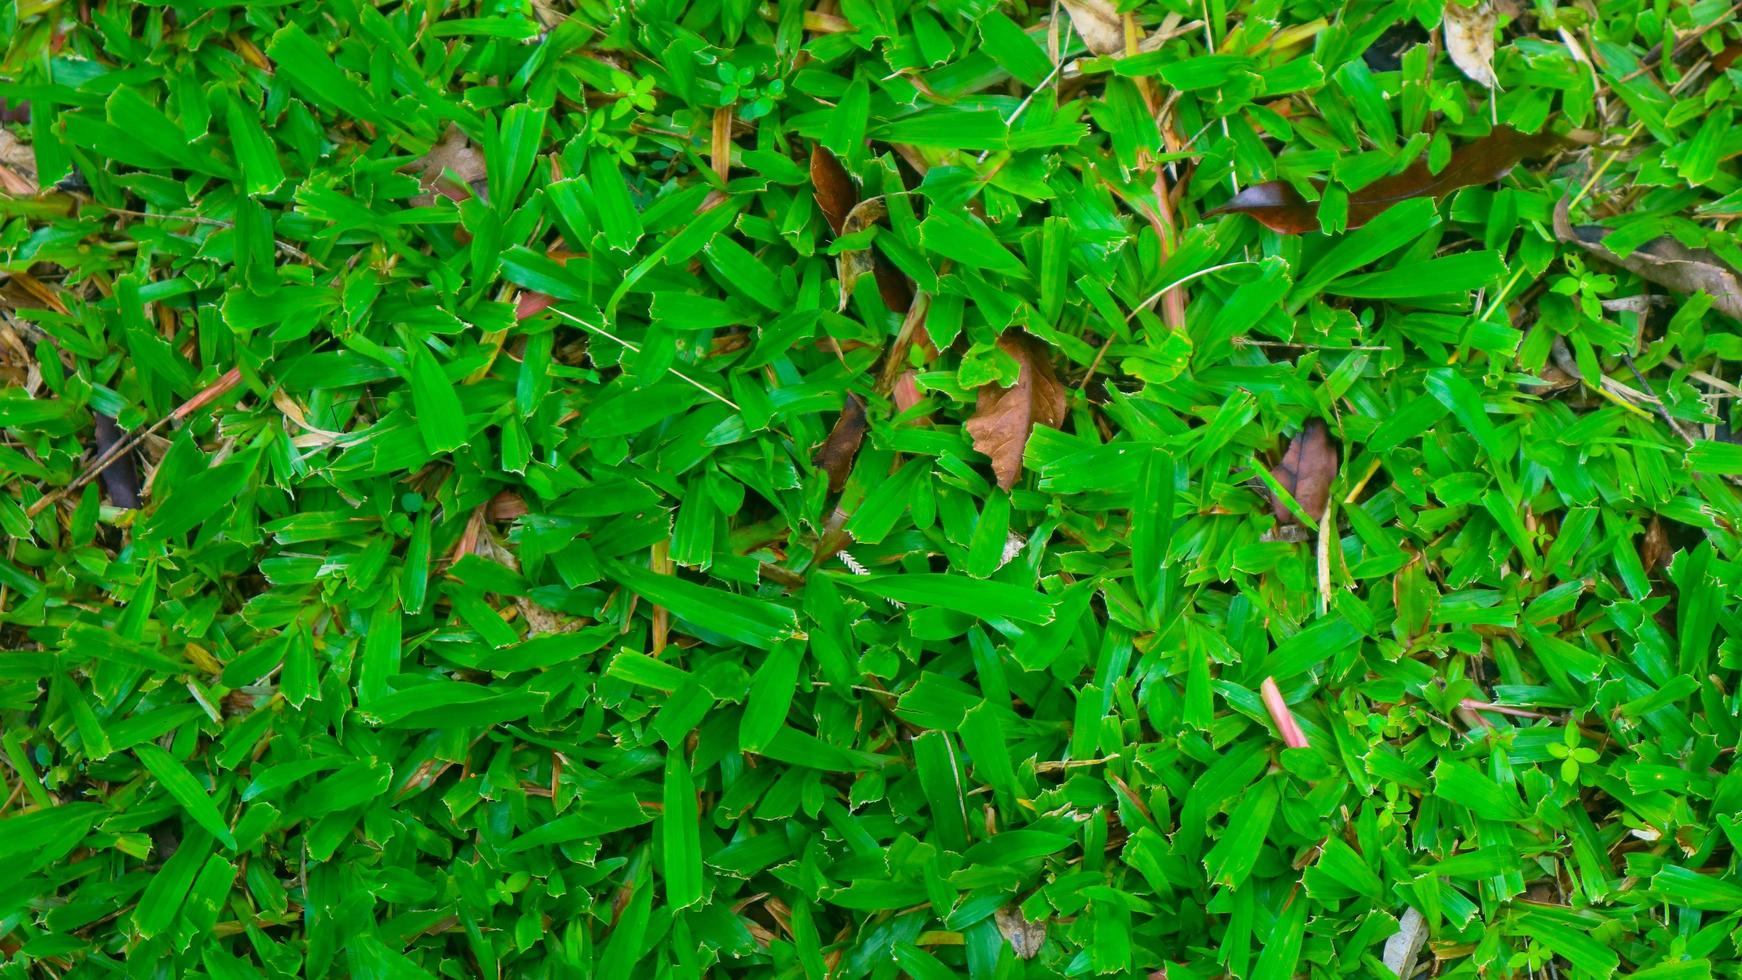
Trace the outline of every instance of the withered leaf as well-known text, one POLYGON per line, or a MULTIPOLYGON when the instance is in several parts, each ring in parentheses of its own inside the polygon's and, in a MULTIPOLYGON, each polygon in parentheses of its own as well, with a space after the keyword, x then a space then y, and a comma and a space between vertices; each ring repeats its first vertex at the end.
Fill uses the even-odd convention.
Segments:
POLYGON ((917 372, 910 367, 901 373, 893 386, 891 394, 898 414, 904 413, 922 402, 924 398, 917 386, 917 372))
POLYGON ((1673 549, 1664 526, 1655 514, 1648 523, 1639 548, 1641 565, 1648 573, 1661 566, 1666 566, 1673 553, 1673 549))
MULTIPOLYGON (((858 280, 864 275, 873 271, 876 267, 872 251, 869 247, 861 249, 851 249, 841 252, 837 260, 839 287, 839 310, 845 310, 858 280)), ((862 202, 853 208, 844 219, 838 232, 840 236, 853 235, 864 231, 888 215, 883 197, 876 197, 862 202)))
MULTIPOLYGON (((113 506, 124 509, 138 509, 140 505, 138 472, 134 454, 130 451, 121 454, 100 472, 103 484, 113 506)), ((114 417, 95 412, 95 453, 99 458, 125 439, 126 433, 120 430, 114 417)))
POLYGON ((834 233, 839 236, 848 216, 858 203, 858 191, 851 177, 831 151, 816 143, 811 150, 810 171, 815 199, 834 233))
POLYGON ((39 193, 40 189, 37 174, 34 148, 19 140, 8 130, 0 129, 0 194, 16 197, 32 197, 39 193))
POLYGON ((1711 251, 1704 249, 1690 249, 1667 235, 1644 244, 1624 258, 1601 244, 1610 230, 1597 226, 1573 226, 1569 219, 1570 201, 1564 198, 1554 207, 1553 222, 1557 238, 1564 243, 1574 244, 1605 262, 1620 266, 1679 295, 1703 291, 1713 297, 1715 309, 1733 318, 1742 319, 1742 278, 1711 251))
POLYGON ((828 474, 830 492, 840 492, 845 484, 868 427, 868 422, 865 402, 856 394, 848 393, 842 412, 826 439, 813 456, 813 464, 828 474))
MULTIPOLYGON (((1319 419, 1310 419, 1291 443, 1273 473, 1277 481, 1294 499, 1305 513, 1317 520, 1324 516, 1328 502, 1330 486, 1336 475, 1339 463, 1339 452, 1331 442, 1325 425, 1319 419)), ((1272 510, 1281 525, 1300 523, 1296 517, 1279 498, 1272 498, 1272 510)))
POLYGON ((465 200, 474 189, 481 193, 487 174, 484 154, 456 127, 450 126, 440 143, 436 144, 424 157, 421 163, 420 183, 425 193, 414 199, 414 203, 425 206, 434 202, 434 194, 439 194, 457 202, 465 200))
POLYGON ((879 253, 874 258, 873 269, 878 290, 886 308, 895 313, 906 313, 912 306, 914 299, 914 291, 910 280, 879 253))
MULTIPOLYGON (((1524 134, 1506 126, 1497 126, 1489 135, 1456 149, 1444 169, 1437 175, 1430 172, 1426 159, 1421 159, 1401 173, 1379 180, 1349 194, 1347 228, 1355 230, 1394 205, 1416 197, 1441 197, 1459 188, 1491 183, 1503 177, 1521 160, 1546 153, 1562 141, 1552 133, 1524 134)), ((1270 228, 1282 234, 1301 234, 1319 229, 1318 202, 1307 202, 1293 186, 1283 181, 1272 181, 1248 187, 1222 206, 1205 213, 1205 217, 1226 213, 1246 213, 1270 228)), ((1322 191, 1323 183, 1314 183, 1322 191)))
POLYGON ((1066 394, 1055 373, 1046 348, 1041 342, 1021 332, 1010 331, 999 340, 999 347, 1019 363, 1019 376, 1011 388, 1000 388, 994 383, 979 388, 975 414, 966 424, 974 449, 990 457, 999 485, 1007 490, 1014 486, 1021 470, 1023 453, 1035 425, 1060 426, 1065 418, 1067 406, 1066 394))
POLYGON ((1448 0, 1443 9, 1442 28, 1446 50, 1452 61, 1468 78, 1491 90, 1498 85, 1492 66, 1495 44, 1496 13, 1490 0, 1481 0, 1473 6, 1465 6, 1456 0, 1448 0))
POLYGON ((1117 54, 1125 49, 1125 35, 1122 17, 1111 0, 1059 0, 1069 14, 1072 26, 1081 37, 1090 51, 1098 55, 1117 54))
POLYGON ((1028 920, 1018 908, 1000 908, 995 913, 995 921, 1000 932, 1010 944, 1018 959, 1030 959, 1037 955, 1045 941, 1047 932, 1045 920, 1028 920))

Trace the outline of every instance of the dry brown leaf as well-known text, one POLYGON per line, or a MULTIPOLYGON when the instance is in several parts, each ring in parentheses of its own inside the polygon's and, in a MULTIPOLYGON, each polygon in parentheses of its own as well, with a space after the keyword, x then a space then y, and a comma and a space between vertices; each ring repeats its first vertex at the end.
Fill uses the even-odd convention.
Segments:
POLYGON ((1125 50, 1125 35, 1122 17, 1111 0, 1059 0, 1069 14, 1072 25, 1090 51, 1098 55, 1118 54, 1125 50))
MULTIPOLYGON (((1328 503, 1330 485, 1338 471, 1339 455, 1322 421, 1311 418, 1291 443, 1273 474, 1280 485, 1287 490, 1305 513, 1317 520, 1325 515, 1328 503)), ((1294 514, 1278 499, 1272 499, 1272 509, 1281 525, 1299 523, 1294 514)))
POLYGON ((1639 550, 1642 567, 1649 573, 1660 566, 1667 566, 1673 551, 1665 527, 1655 514, 1651 519, 1646 528, 1639 550))
MULTIPOLYGON (((1384 211, 1410 198, 1423 197, 1439 198, 1459 188, 1491 183, 1502 178, 1521 160, 1546 153, 1564 141, 1553 133, 1525 134, 1506 126, 1498 126, 1487 136, 1458 148, 1442 171, 1432 174, 1425 157, 1400 173, 1376 181, 1349 195, 1346 229, 1354 231, 1384 211)), ((1221 206, 1205 213, 1205 217, 1232 212, 1248 214, 1268 227, 1284 234, 1301 234, 1319 230, 1318 202, 1309 202, 1287 181, 1270 181, 1246 188, 1221 206)), ((1314 182, 1323 191, 1323 182, 1314 182)))
MULTIPOLYGON (((838 310, 845 310, 850 301, 857 282, 862 276, 876 270, 876 263, 871 248, 844 250, 838 257, 839 303, 838 310)), ((858 203, 845 217, 838 232, 838 236, 847 236, 862 232, 887 216, 886 204, 881 196, 858 203)))
POLYGON ((457 127, 450 127, 441 141, 426 154, 422 160, 420 184, 426 192, 413 200, 419 207, 433 204, 436 192, 456 202, 465 200, 473 189, 483 194, 482 186, 487 177, 484 155, 457 127))
POLYGON ((1044 920, 1028 920, 1018 908, 1000 908, 995 913, 995 920, 1000 932, 1009 943, 1018 958, 1028 960, 1038 954, 1046 938, 1047 928, 1044 920))
POLYGON ((31 146, 17 139, 10 131, 0 128, 0 193, 15 197, 32 197, 39 193, 34 151, 31 146))
POLYGON ((825 441, 813 457, 813 464, 828 474, 830 491, 838 493, 844 487, 868 426, 865 402, 855 394, 849 393, 841 414, 825 441))
POLYGON ((1702 291, 1714 297, 1713 308, 1733 318, 1742 319, 1742 278, 1710 250, 1690 249, 1667 235, 1646 243, 1626 257, 1621 257, 1601 244, 1610 230, 1597 226, 1572 226, 1569 219, 1570 202, 1564 198, 1554 207, 1553 222, 1557 237, 1564 243, 1575 244, 1599 259, 1622 267, 1673 292, 1686 295, 1702 291))
MULTIPOLYGON (((140 505, 139 478, 137 466, 133 453, 129 452, 121 455, 102 471, 101 475, 103 484, 113 505, 123 509, 138 509, 140 505)), ((99 412, 95 414, 95 456, 101 456, 126 438, 127 433, 122 431, 113 417, 99 412)))
POLYGON ((1455 0, 1448 0, 1443 9, 1442 29, 1445 47, 1454 64, 1470 79, 1490 89, 1497 87, 1497 80, 1492 68, 1495 46, 1496 13, 1490 0, 1481 0, 1473 7, 1464 6, 1455 0))
POLYGON ((810 163, 810 172, 815 200, 835 234, 840 235, 847 216, 858 205, 858 191, 851 177, 830 150, 818 144, 813 146, 810 163))
POLYGON ((1016 383, 1005 390, 991 383, 979 389, 974 416, 965 424, 975 450, 990 457, 999 485, 1007 490, 1013 487, 1020 473, 1024 450, 1035 425, 1060 426, 1065 418, 1067 403, 1065 391, 1058 381, 1045 346, 1037 340, 1013 330, 999 340, 1000 348, 1016 359, 1020 367, 1016 383))

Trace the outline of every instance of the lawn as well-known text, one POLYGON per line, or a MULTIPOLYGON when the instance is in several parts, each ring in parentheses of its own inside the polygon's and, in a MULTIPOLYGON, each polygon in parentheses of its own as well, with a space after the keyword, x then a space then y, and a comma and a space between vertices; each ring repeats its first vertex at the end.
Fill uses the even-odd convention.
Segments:
POLYGON ((0 15, 0 978, 1212 978, 1737 976, 1742 967, 1742 714, 1742 277, 1741 27, 1728 0, 1047 0, 16 1, 0 15))

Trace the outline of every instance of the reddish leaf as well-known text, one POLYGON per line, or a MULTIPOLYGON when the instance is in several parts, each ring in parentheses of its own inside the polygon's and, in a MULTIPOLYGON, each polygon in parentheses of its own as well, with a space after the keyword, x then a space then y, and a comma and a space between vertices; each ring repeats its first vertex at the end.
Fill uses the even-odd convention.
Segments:
POLYGON ((839 236, 848 215, 858 203, 858 192, 853 180, 832 152, 819 144, 813 146, 810 164, 810 171, 816 201, 834 233, 839 236))
POLYGON ((813 457, 813 463, 828 474, 830 492, 839 492, 844 486, 851 470, 868 426, 865 402, 856 395, 849 392, 841 414, 825 441, 813 457))
MULTIPOLYGON (((1339 453, 1331 442, 1324 423, 1312 418, 1290 444, 1282 460, 1272 474, 1307 514, 1317 520, 1326 513, 1330 486, 1338 471, 1339 453)), ((1281 525, 1299 524, 1294 514, 1278 499, 1272 499, 1272 509, 1281 525)))
MULTIPOLYGON (((121 452, 101 472, 102 481, 112 504, 121 509, 138 509, 140 505, 138 470, 132 451, 121 452)), ((95 442, 96 456, 101 457, 124 439, 126 435, 118 426, 113 417, 100 413, 95 413, 95 442)))
POLYGON ((516 320, 522 320, 532 317, 554 305, 557 301, 555 297, 544 293, 527 291, 519 294, 516 300, 515 315, 516 320))
POLYGON ((1273 677, 1266 676, 1261 684, 1261 698, 1284 743, 1291 748, 1308 748, 1309 744, 1301 728, 1290 710, 1273 677))
POLYGON ((917 372, 910 367, 899 375, 892 389, 892 397, 898 414, 904 413, 922 402, 924 398, 917 387, 917 372))
MULTIPOLYGON (((1459 188, 1496 182, 1522 159, 1543 155, 1562 141, 1551 133, 1525 134, 1501 125, 1485 137, 1457 149, 1441 173, 1432 175, 1424 158, 1403 172, 1377 181, 1349 194, 1347 228, 1356 229, 1392 206, 1415 197, 1441 197, 1459 188)), ((1206 217, 1227 213, 1246 213, 1278 233, 1301 234, 1319 229, 1318 202, 1307 202, 1293 186, 1283 181, 1272 181, 1248 187, 1222 206, 1205 213, 1206 217)), ((1325 186, 1315 181, 1320 191, 1325 186)))
POLYGON ((1035 424, 1059 427, 1065 418, 1067 403, 1065 392, 1057 378, 1044 345, 1026 334, 1012 331, 999 340, 999 347, 1017 360, 1020 368, 1016 384, 1004 390, 994 384, 983 386, 978 393, 975 414, 966 424, 974 449, 990 457, 1000 486, 1007 490, 1013 487, 1021 470, 1023 454, 1035 424))

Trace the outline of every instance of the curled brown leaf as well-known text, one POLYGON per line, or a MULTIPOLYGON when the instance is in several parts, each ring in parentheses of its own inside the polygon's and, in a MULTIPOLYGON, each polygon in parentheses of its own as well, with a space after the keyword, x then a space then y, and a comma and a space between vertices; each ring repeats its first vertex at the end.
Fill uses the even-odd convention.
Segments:
POLYGON ((858 204, 858 192, 853 180, 834 154, 824 146, 813 145, 810 162, 810 173, 815 200, 835 234, 840 235, 848 215, 858 204))
MULTIPOLYGON (((1338 470, 1339 454, 1322 421, 1311 418, 1292 441, 1273 473, 1277 481, 1290 495, 1305 513, 1317 520, 1325 515, 1328 503, 1330 486, 1338 470)), ((1272 498, 1272 509, 1280 525, 1299 523, 1292 511, 1278 498, 1272 498)))
MULTIPOLYGON (((837 260, 839 287, 839 310, 844 310, 850 301, 857 282, 862 276, 875 270, 876 264, 872 250, 867 247, 860 249, 851 249, 841 252, 837 260)), ((885 217, 887 212, 883 197, 875 197, 857 204, 845 217, 837 234, 844 236, 861 233, 885 217)))
MULTIPOLYGON (((102 482, 112 505, 124 509, 138 509, 140 505, 138 467, 132 452, 121 452, 101 473, 102 482)), ((95 451, 98 458, 109 452, 126 438, 126 433, 121 430, 113 416, 95 412, 95 451)))
POLYGON ((830 491, 838 493, 842 490, 850 473, 868 426, 865 402, 856 394, 848 393, 842 412, 828 436, 813 457, 813 464, 828 474, 830 491))
MULTIPOLYGON (((1349 194, 1346 228, 1358 228, 1398 203, 1417 197, 1441 197, 1456 189, 1496 182, 1523 159, 1543 155, 1562 141, 1551 133, 1525 134, 1501 125, 1486 136, 1455 150, 1443 171, 1433 174, 1424 158, 1400 173, 1377 181, 1349 194)), ((1205 213, 1205 217, 1226 213, 1244 213, 1282 234, 1301 234, 1319 229, 1318 202, 1309 202, 1290 184, 1281 180, 1250 186, 1223 205, 1205 213)), ((1314 183, 1322 191, 1323 183, 1314 183)))
POLYGON ((990 457, 999 485, 1007 490, 1013 487, 1020 473, 1025 448, 1035 425, 1060 426, 1065 418, 1067 406, 1066 394, 1055 373, 1045 346, 1034 337, 1012 330, 1000 339, 999 346, 1020 364, 1016 383, 1007 389, 990 383, 979 389, 975 414, 966 424, 974 449, 990 457))

